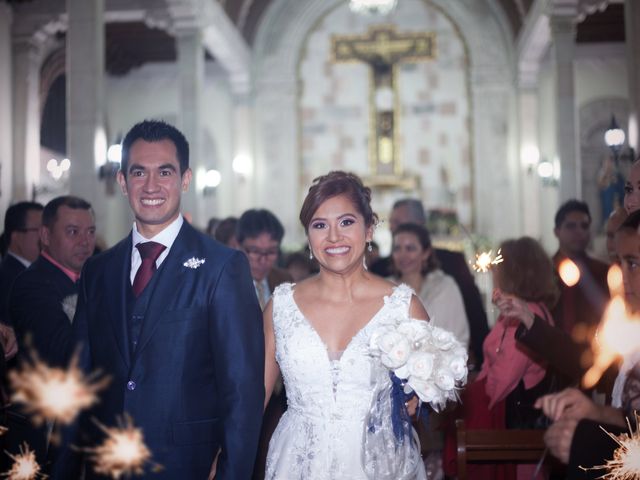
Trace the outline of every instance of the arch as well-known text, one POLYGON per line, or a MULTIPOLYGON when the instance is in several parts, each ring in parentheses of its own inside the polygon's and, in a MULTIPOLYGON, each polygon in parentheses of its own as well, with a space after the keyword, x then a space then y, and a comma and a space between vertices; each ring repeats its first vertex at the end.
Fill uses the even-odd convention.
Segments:
MULTIPOLYGON (((514 144, 517 132, 515 113, 515 63, 513 59, 513 47, 508 40, 508 27, 494 0, 464 0, 457 2, 442 0, 412 0, 426 3, 441 11, 456 27, 468 47, 469 90, 471 106, 470 119, 473 126, 470 139, 473 170, 476 174, 473 182, 474 192, 469 192, 473 199, 475 224, 484 234, 513 235, 513 225, 517 225, 517 188, 511 180, 516 160, 514 144), (490 207, 498 204, 506 206, 499 213, 490 207), (500 228, 509 230, 503 233, 500 228)), ((311 0, 307 2, 292 0, 274 0, 263 17, 256 35, 255 49, 252 61, 254 95, 256 116, 256 171, 261 178, 278 178, 297 186, 300 175, 296 101, 299 85, 296 78, 297 66, 305 40, 317 21, 339 5, 344 5, 342 0, 311 0)), ((273 207, 283 208, 283 214, 295 218, 297 212, 291 206, 299 198, 296 191, 283 191, 283 181, 276 185, 261 185, 257 190, 257 201, 264 203, 283 202, 273 207)))

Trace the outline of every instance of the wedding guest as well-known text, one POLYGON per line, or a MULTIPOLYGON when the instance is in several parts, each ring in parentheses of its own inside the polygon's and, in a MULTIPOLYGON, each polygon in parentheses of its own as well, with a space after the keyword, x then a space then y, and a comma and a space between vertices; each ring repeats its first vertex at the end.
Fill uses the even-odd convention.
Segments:
POLYGON ((397 283, 404 283, 410 286, 417 294, 428 311, 433 324, 452 332, 460 342, 468 347, 469 341, 469 326, 461 293, 453 278, 443 272, 440 268, 439 262, 433 250, 429 233, 425 227, 417 224, 402 224, 395 229, 393 236, 392 256, 395 274, 390 279, 397 283))
POLYGON ((285 232, 281 223, 273 213, 265 209, 251 209, 244 212, 239 219, 236 228, 236 237, 240 248, 244 251, 248 258, 256 293, 262 308, 266 305, 272 293, 277 286, 283 283, 293 281, 288 271, 276 267, 276 263, 280 254, 280 245, 285 232))
MULTIPOLYGON (((516 342, 515 333, 521 319, 512 316, 510 305, 514 300, 525 301, 528 309, 550 324, 554 322, 549 310, 556 302, 558 295, 553 266, 541 245, 533 238, 523 237, 503 242, 500 247, 504 260, 493 267, 494 287, 493 301, 500 310, 500 315, 484 343, 484 361, 480 373, 474 382, 470 383, 462 395, 462 404, 460 416, 464 418, 468 429, 534 428, 540 415, 530 407, 540 395, 549 392, 553 378, 547 375, 547 367, 541 359, 532 352, 522 349, 516 342)), ((495 478, 499 475, 504 475, 508 478, 531 478, 533 468, 528 465, 518 465, 516 469, 509 465, 469 465, 469 479, 495 478)), ((450 441, 445 464, 445 472, 449 475, 456 475, 456 464, 451 461, 453 446, 450 441)))
POLYGON ((288 271, 292 278, 292 281, 296 283, 305 279, 317 272, 317 267, 314 261, 309 258, 309 252, 302 250, 304 251, 293 252, 287 255, 284 262, 284 268, 288 271))
MULTIPOLYGON (((43 248, 39 257, 15 280, 9 299, 10 319, 15 330, 19 348, 17 369, 24 362, 31 362, 35 355, 48 365, 66 366, 73 352, 73 340, 72 323, 78 291, 77 283, 85 261, 92 255, 95 244, 95 220, 91 205, 83 199, 72 196, 59 196, 47 203, 42 213, 41 243, 43 248)), ((38 463, 45 466, 48 451, 47 426, 35 427, 29 414, 18 404, 9 406, 8 415, 7 449, 12 454, 17 454, 25 441, 35 452, 38 463)))
MULTIPOLYGON (((441 270, 452 277, 456 282, 463 298, 467 318, 469 322, 471 355, 470 363, 478 368, 483 362, 483 342, 489 330, 486 314, 480 294, 463 253, 434 247, 433 251, 440 263, 441 270)), ((399 225, 407 223, 413 223, 426 226, 426 215, 421 200, 413 198, 404 198, 395 202, 389 217, 389 226, 392 234, 399 225)), ((392 275, 392 257, 383 257, 370 267, 372 272, 385 277, 392 275)))
POLYGON ((214 238, 222 244, 234 249, 240 249, 236 236, 236 229, 238 221, 237 217, 230 216, 220 221, 216 229, 214 238))
MULTIPOLYGON (((635 337, 628 339, 637 344, 637 348, 625 356, 614 385, 611 406, 596 404, 577 389, 568 389, 554 395, 550 395, 540 398, 536 403, 553 422, 545 435, 545 441, 552 454, 568 465, 569 478, 600 478, 603 472, 582 469, 605 464, 613 456, 613 452, 618 446, 599 427, 618 435, 626 430, 625 417, 633 420, 633 410, 640 410, 640 330, 636 330, 635 337)), ((636 211, 630 214, 615 235, 616 250, 621 262, 626 303, 631 312, 636 313, 640 311, 640 273, 638 267, 640 263, 640 212, 636 211)))
MULTIPOLYGON (((365 441, 366 419, 377 395, 391 385, 388 370, 369 353, 370 337, 376 328, 399 317, 428 318, 426 311, 407 285, 397 286, 367 271, 364 262, 366 245, 372 238, 377 216, 371 210, 371 192, 356 175, 335 171, 315 179, 302 205, 300 220, 308 237, 311 254, 319 262, 319 273, 297 284, 284 284, 277 288, 265 311, 266 360, 265 386, 268 399, 278 374, 282 372, 287 393, 288 408, 281 419, 269 445, 266 479, 315 478, 368 478, 366 470, 377 467, 373 462, 362 461, 367 456, 388 467, 387 478, 400 478, 399 472, 403 470, 406 479, 426 479, 418 448, 410 448, 411 442, 405 442, 411 453, 407 462, 399 455, 394 442, 382 443, 372 453, 370 444, 365 441)), ((391 421, 391 411, 384 411, 384 422, 391 421)))
POLYGON ((627 211, 621 206, 619 206, 613 210, 605 225, 606 247, 608 257, 611 263, 619 263, 619 258, 615 249, 615 240, 614 242, 615 233, 627 217, 627 211))
POLYGON ((629 171, 628 177, 625 183, 623 205, 628 214, 640 209, 640 158, 638 158, 632 165, 629 171))

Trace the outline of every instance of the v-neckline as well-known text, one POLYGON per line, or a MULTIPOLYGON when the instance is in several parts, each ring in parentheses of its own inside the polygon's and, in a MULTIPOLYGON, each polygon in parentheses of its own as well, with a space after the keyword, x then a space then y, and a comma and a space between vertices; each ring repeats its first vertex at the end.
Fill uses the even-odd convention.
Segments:
POLYGON ((334 361, 340 363, 350 349, 355 339, 373 323, 387 305, 387 300, 395 294, 397 287, 393 287, 391 294, 383 296, 383 304, 373 315, 351 338, 343 350, 339 359, 335 360, 331 360, 329 346, 323 339, 315 327, 300 308, 294 297, 294 291, 291 287, 291 301, 304 323, 310 330, 317 339, 323 348, 326 357, 329 364, 333 363, 334 361))

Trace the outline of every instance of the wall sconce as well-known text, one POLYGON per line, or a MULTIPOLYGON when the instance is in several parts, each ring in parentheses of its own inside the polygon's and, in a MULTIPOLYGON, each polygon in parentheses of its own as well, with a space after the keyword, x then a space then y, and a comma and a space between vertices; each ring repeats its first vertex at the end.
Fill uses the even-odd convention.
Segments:
POLYGON ((221 182, 221 175, 219 171, 215 169, 209 169, 204 173, 203 178, 203 196, 209 196, 214 194, 216 189, 221 182))
POLYGON ((521 159, 523 164, 526 168, 528 174, 532 174, 539 162, 540 154, 538 148, 534 145, 528 144, 530 145, 524 145, 521 151, 521 159))
POLYGON ((537 173, 541 180, 544 186, 557 186, 560 174, 559 167, 549 160, 544 159, 539 162, 536 169, 537 173))
POLYGON ((253 164, 252 160, 250 156, 245 154, 239 154, 232 160, 232 168, 234 172, 240 176, 249 176, 253 171, 253 164))
POLYGON ((117 143, 110 146, 107 150, 107 161, 98 168, 98 178, 105 181, 106 194, 113 195, 115 192, 115 188, 117 173, 120 169, 121 163, 122 148, 121 144, 117 143))

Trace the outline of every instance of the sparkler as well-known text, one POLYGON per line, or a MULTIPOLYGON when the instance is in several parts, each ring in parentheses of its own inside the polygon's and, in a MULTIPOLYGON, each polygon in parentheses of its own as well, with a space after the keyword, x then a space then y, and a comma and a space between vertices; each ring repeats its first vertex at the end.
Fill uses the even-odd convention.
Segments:
POLYGON ((80 411, 93 405, 98 399, 96 393, 107 385, 109 378, 98 379, 99 374, 95 373, 86 377, 78 366, 78 356, 74 355, 67 370, 50 367, 38 359, 37 354, 33 353, 31 362, 24 364, 19 371, 10 371, 9 377, 13 391, 12 401, 23 403, 27 413, 31 414, 33 422, 38 426, 46 421, 64 424, 71 424, 80 411))
POLYGON ((597 332, 592 342, 592 348, 596 355, 593 364, 585 374, 582 381, 584 388, 590 388, 596 384, 604 372, 619 355, 626 356, 637 350, 640 343, 640 316, 628 313, 623 297, 622 276, 619 266, 612 266, 609 271, 607 277, 610 292, 613 296, 606 309, 597 332))
POLYGON ((39 478, 47 478, 41 471, 41 467, 36 460, 35 452, 30 450, 27 444, 25 443, 20 446, 20 453, 16 455, 13 455, 7 452, 7 454, 13 461, 11 468, 7 471, 0 474, 1 476, 10 480, 35 480, 39 478))
POLYGON ((580 279, 580 272, 579 268, 573 261, 568 258, 561 261, 558 267, 558 272, 562 280, 568 287, 572 287, 578 283, 580 279))
MULTIPOLYGON (((99 474, 109 475, 114 479, 118 479, 124 475, 142 475, 146 464, 151 462, 151 452, 144 442, 142 430, 134 427, 131 417, 125 416, 124 421, 118 421, 118 427, 108 427, 96 422, 107 437, 102 444, 94 448, 87 449, 94 464, 94 471, 99 474)), ((152 470, 157 471, 162 468, 158 465, 154 465, 152 470)))
POLYGON ((479 254, 476 253, 476 261, 472 266, 475 271, 479 272, 484 273, 488 272, 491 267, 500 263, 503 262, 503 258, 500 248, 497 252, 494 258, 492 249, 487 252, 482 252, 479 254))
MULTIPOLYGON (((627 424, 629 429, 629 433, 624 433, 618 436, 612 434, 601 427, 600 428, 616 442, 619 446, 614 452, 613 459, 607 460, 605 465, 596 466, 588 469, 584 468, 582 470, 607 470, 607 472, 599 478, 607 480, 635 480, 640 478, 640 434, 637 428, 634 434, 628 419, 627 424)), ((635 413, 635 421, 637 426, 640 419, 639 415, 635 413)))

